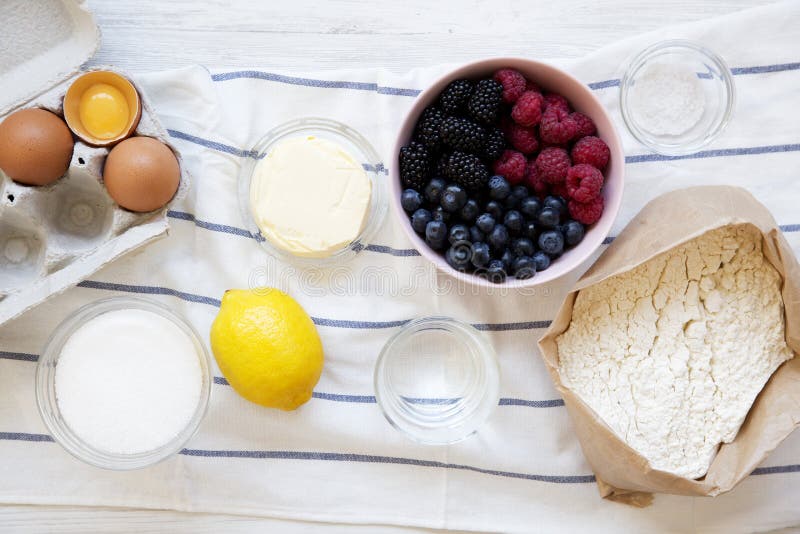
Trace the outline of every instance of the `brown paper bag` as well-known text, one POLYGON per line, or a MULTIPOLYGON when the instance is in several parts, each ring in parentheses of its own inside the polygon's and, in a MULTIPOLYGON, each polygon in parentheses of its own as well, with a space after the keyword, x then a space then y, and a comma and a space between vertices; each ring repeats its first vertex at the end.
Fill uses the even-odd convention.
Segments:
POLYGON ((667 193, 648 203, 577 283, 565 300, 550 327, 539 342, 540 351, 557 389, 562 395, 584 453, 596 476, 602 497, 638 506, 647 506, 652 500, 652 493, 667 493, 696 496, 715 496, 729 491, 756 468, 776 446, 800 425, 800 321, 800 265, 769 211, 744 189, 724 186, 702 186, 667 193), (706 476, 698 480, 687 479, 651 468, 647 460, 629 446, 608 427, 589 406, 562 384, 559 376, 556 337, 568 328, 576 295, 582 289, 629 270, 668 250, 719 227, 745 223, 753 225, 763 233, 763 253, 783 277, 782 293, 785 309, 786 341, 796 356, 781 365, 767 383, 755 402, 734 441, 721 446, 706 476))

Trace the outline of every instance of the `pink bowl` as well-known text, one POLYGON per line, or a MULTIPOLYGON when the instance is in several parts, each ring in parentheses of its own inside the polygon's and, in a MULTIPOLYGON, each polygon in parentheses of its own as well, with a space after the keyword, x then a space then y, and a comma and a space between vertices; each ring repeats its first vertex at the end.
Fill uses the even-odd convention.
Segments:
POLYGON ((624 175, 624 154, 621 141, 609 114, 587 86, 566 72, 547 64, 536 61, 518 58, 496 58, 476 61, 465 65, 441 77, 418 96, 403 122, 395 143, 391 165, 391 195, 390 202, 394 216, 420 254, 445 273, 471 284, 489 287, 528 287, 546 283, 558 278, 578 267, 600 246, 608 235, 619 210, 623 193, 624 175), (579 245, 567 251, 547 269, 526 280, 508 279, 504 284, 495 284, 477 276, 460 272, 450 267, 442 256, 427 245, 411 226, 409 218, 402 208, 400 198, 403 189, 399 175, 399 163, 398 159, 400 148, 408 144, 419 116, 425 107, 433 103, 447 84, 456 79, 485 77, 504 67, 515 68, 546 90, 560 93, 569 100, 574 109, 592 117, 597 127, 599 136, 608 144, 611 154, 610 162, 605 172, 605 184, 602 192, 605 204, 604 212, 601 219, 588 229, 584 238, 579 245))

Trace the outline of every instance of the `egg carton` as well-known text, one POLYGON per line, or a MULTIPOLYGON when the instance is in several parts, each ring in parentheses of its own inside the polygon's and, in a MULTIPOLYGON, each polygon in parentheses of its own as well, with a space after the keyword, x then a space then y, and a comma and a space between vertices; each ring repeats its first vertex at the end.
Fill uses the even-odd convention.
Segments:
MULTIPOLYGON (((65 176, 47 186, 27 186, 14 182, 0 170, 0 324, 76 284, 120 256, 168 234, 167 207, 149 213, 134 213, 118 206, 109 195, 103 183, 103 165, 110 149, 93 147, 76 140, 71 162, 65 176)), ((134 135, 153 137, 169 146, 175 154, 181 167, 181 183, 172 203, 185 196, 190 184, 190 179, 178 151, 157 119, 145 94, 126 73, 112 67, 96 67, 72 73, 65 79, 60 75, 59 81, 12 110, 34 107, 46 109, 63 117, 63 98, 68 88, 76 78, 88 70, 109 70, 119 73, 133 82, 140 96, 142 106, 141 117, 134 135)), ((74 8, 85 10, 84 4, 66 0, 67 15, 74 8)))

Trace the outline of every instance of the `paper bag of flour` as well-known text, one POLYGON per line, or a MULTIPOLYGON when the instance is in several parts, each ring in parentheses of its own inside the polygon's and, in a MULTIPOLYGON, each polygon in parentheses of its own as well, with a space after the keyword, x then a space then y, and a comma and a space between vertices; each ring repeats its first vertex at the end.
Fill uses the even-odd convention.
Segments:
POLYGON ((723 186, 705 186, 686 189, 667 193, 647 204, 584 275, 568 295, 551 325, 539 342, 540 351, 557 389, 562 395, 584 453, 596 476, 601 496, 641 507, 650 503, 653 492, 697 496, 715 496, 729 491, 756 468, 776 446, 800 425, 800 357, 795 357, 782 364, 772 376, 756 399, 734 441, 721 445, 706 475, 699 479, 689 479, 652 468, 647 460, 624 441, 577 395, 563 385, 559 370, 559 354, 556 338, 569 327, 576 296, 580 291, 601 281, 628 271, 658 255, 712 230, 730 225, 749 224, 759 229, 763 236, 763 254, 781 275, 785 318, 785 336, 788 347, 797 355, 800 351, 800 267, 791 249, 768 210, 743 189, 723 186))

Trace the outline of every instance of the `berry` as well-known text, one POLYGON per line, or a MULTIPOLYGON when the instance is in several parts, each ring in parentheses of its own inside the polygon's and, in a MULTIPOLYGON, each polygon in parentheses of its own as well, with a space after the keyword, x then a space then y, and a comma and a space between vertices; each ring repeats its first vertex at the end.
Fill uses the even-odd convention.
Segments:
POLYGON ((491 128, 487 133, 483 154, 487 160, 493 161, 501 156, 506 147, 506 140, 505 135, 501 129, 497 128, 491 128))
POLYGON ((438 204, 440 201, 442 192, 446 186, 446 181, 442 178, 434 178, 425 186, 424 192, 426 200, 432 204, 438 204))
POLYGON ((447 242, 447 224, 441 221, 433 220, 427 224, 425 231, 425 241, 431 248, 439 250, 443 248, 447 242))
POLYGON ((550 106, 545 111, 542 117, 539 130, 541 142, 551 145, 563 145, 570 141, 575 135, 577 131, 577 123, 569 115, 568 111, 559 106, 550 106))
POLYGON ((533 91, 535 92, 542 93, 541 87, 535 82, 531 80, 527 80, 526 85, 526 91, 533 91))
POLYGON ((548 207, 556 209, 559 213, 562 218, 567 215, 567 202, 563 197, 555 195, 548 195, 543 202, 543 207, 548 207))
POLYGON ((527 162, 526 169, 525 182, 527 186, 539 196, 543 196, 548 190, 548 186, 538 169, 535 159, 532 159, 527 162))
POLYGON ((532 278, 536 273, 536 265, 533 259, 529 256, 520 256, 513 262, 512 269, 515 277, 522 280, 532 278))
POLYGON ((486 139, 486 132, 483 127, 468 119, 456 116, 452 116, 444 119, 441 123, 440 133, 442 142, 453 149, 465 152, 477 153, 483 151, 484 146, 486 139))
POLYGON ((411 221, 412 228, 419 234, 424 234, 426 230, 427 224, 433 220, 433 215, 429 210, 425 209, 418 209, 412 214, 411 221))
POLYGON ((499 70, 494 73, 493 78, 502 85, 503 89, 502 94, 503 101, 512 105, 525 91, 527 82, 524 76, 517 70, 509 68, 505 68, 499 70))
POLYGON ((460 79, 452 82, 443 90, 439 98, 440 107, 447 113, 452 114, 465 110, 473 89, 473 83, 465 79, 460 79))
POLYGON ((526 155, 530 154, 538 150, 539 146, 538 138, 534 128, 525 127, 515 124, 510 124, 507 130, 507 135, 508 141, 513 148, 526 155))
POLYGON ((416 139, 427 147, 432 150, 438 149, 441 145, 442 140, 440 134, 440 129, 445 117, 444 113, 437 108, 431 106, 426 108, 422 113, 417 123, 415 131, 416 139))
POLYGON ((451 227, 448 234, 448 240, 450 244, 454 245, 458 242, 465 241, 469 241, 470 238, 468 226, 461 224, 456 224, 451 227))
POLYGON ((530 239, 534 241, 538 239, 538 227, 534 221, 525 221, 522 228, 521 235, 526 238, 530 239))
POLYGON ((485 233, 480 230, 477 226, 471 226, 469 229, 470 238, 469 240, 473 242, 479 242, 484 241, 485 237, 485 233))
POLYGON ((599 170, 591 165, 581 163, 570 168, 567 177, 566 186, 569 197, 579 202, 586 203, 598 196, 603 185, 603 175, 599 170))
POLYGON ((432 210, 433 220, 448 223, 451 218, 451 213, 444 210, 441 206, 438 206, 432 210))
POLYGON ((500 202, 495 200, 490 200, 492 201, 487 202, 485 208, 486 212, 490 214, 494 219, 498 221, 502 219, 504 215, 505 211, 504 206, 500 202))
POLYGON ((450 155, 446 164, 445 174, 449 178, 466 189, 472 191, 476 191, 483 187, 488 181, 489 177, 489 171, 480 159, 474 155, 456 151, 450 155))
POLYGON ((550 187, 550 194, 563 198, 568 198, 568 191, 567 193, 566 183, 560 183, 556 184, 552 184, 550 187))
POLYGON ((477 268, 481 268, 487 265, 491 259, 489 246, 485 243, 481 242, 474 242, 471 248, 472 252, 471 257, 471 263, 477 268))
POLYGON ((548 93, 543 96, 545 108, 556 107, 562 109, 568 113, 570 112, 570 106, 568 100, 564 97, 556 93, 548 93))
POLYGON ((499 251, 503 250, 509 242, 509 233, 507 228, 502 224, 497 224, 488 235, 487 240, 491 247, 499 251))
POLYGON ((604 201, 602 196, 599 195, 587 203, 581 203, 575 200, 570 200, 568 206, 570 215, 577 221, 586 225, 590 225, 598 221, 602 215, 604 207, 604 201))
POLYGON ((469 115, 481 123, 492 124, 497 121, 500 108, 502 101, 503 86, 498 82, 492 79, 484 79, 477 82, 473 92, 467 104, 469 115))
POLYGON ((530 197, 530 192, 528 188, 524 185, 517 185, 512 188, 511 196, 517 199, 517 205, 525 198, 530 197))
POLYGON ((506 279, 507 273, 504 265, 501 260, 492 260, 489 264, 485 274, 486 278, 491 282, 498 284, 503 283, 506 279))
POLYGON ((592 119, 583 113, 578 112, 574 112, 569 115, 576 123, 577 127, 577 131, 574 139, 579 139, 588 136, 593 136, 597 133, 596 127, 592 119))
POLYGON ((485 213, 477 217, 476 224, 477 228, 481 231, 485 233, 489 233, 494 227, 496 223, 495 219, 490 213, 485 213))
POLYGON ((555 228, 559 224, 560 220, 560 215, 558 210, 552 207, 545 207, 540 210, 537 220, 540 225, 545 228, 555 228))
POLYGON ((566 150, 562 148, 553 147, 549 147, 542 150, 535 160, 536 165, 536 169, 541 180, 549 184, 564 183, 570 166, 570 161, 569 156, 566 150))
POLYGON ((434 176, 445 176, 447 167, 451 153, 447 151, 441 153, 434 163, 431 168, 434 176))
POLYGON ((571 156, 573 165, 582 164, 588 164, 593 166, 598 169, 603 170, 607 165, 610 158, 610 151, 606 143, 600 138, 593 136, 587 136, 577 141, 571 151, 571 156))
POLYGON ((523 238, 525 237, 513 240, 512 245, 512 249, 515 255, 520 256, 531 256, 534 254, 535 248, 534 242, 529 238, 523 238))
POLYGON ((580 222, 573 220, 565 222, 563 233, 567 246, 574 246, 581 242, 585 234, 585 228, 580 222))
POLYGON ((529 196, 522 200, 520 206, 520 212, 527 217, 531 218, 535 218, 538 214, 541 208, 541 204, 539 200, 535 197, 531 197, 529 196))
POLYGON ((401 197, 401 205, 404 210, 409 213, 413 213, 422 206, 422 197, 418 191, 413 189, 407 189, 402 192, 401 197))
POLYGON ((507 248, 503 252, 500 258, 504 265, 506 271, 510 271, 513 263, 516 257, 512 251, 512 250, 507 248))
POLYGON ((449 184, 444 190, 441 195, 441 205, 444 210, 452 213, 460 210, 467 203, 467 193, 461 186, 454 184, 449 184))
POLYGON ((540 235, 538 240, 539 248, 549 256, 554 257, 559 255, 563 252, 564 246, 564 237, 560 232, 553 230, 549 230, 544 232, 540 235))
POLYGON ((423 144, 412 141, 410 144, 400 149, 399 160, 400 174, 402 182, 407 186, 418 189, 422 187, 426 180, 430 169, 430 154, 427 148, 423 144))
POLYGON ((509 196, 511 192, 511 187, 507 180, 502 175, 496 175, 490 178, 488 185, 489 194, 492 199, 498 200, 502 200, 509 196))
POLYGON ((523 222, 523 218, 519 211, 515 210, 509 210, 505 215, 503 220, 503 224, 508 228, 509 233, 513 235, 517 235, 521 231, 523 222))
POLYGON ((514 122, 522 126, 531 127, 535 126, 540 123, 542 116, 542 112, 544 105, 544 99, 540 93, 531 91, 525 91, 519 98, 514 105, 511 112, 511 116, 514 122))
POLYGON ((527 161, 524 155, 519 152, 511 150, 505 150, 499 159, 494 162, 493 171, 497 174, 503 175, 511 185, 516 185, 522 182, 524 178, 527 161))
POLYGON ((541 251, 537 251, 532 258, 534 262, 537 272, 545 271, 551 264, 551 260, 549 256, 545 253, 541 251))
POLYGON ((445 261, 454 269, 460 271, 466 271, 470 266, 472 253, 469 244, 464 242, 454 244, 445 252, 445 261))
POLYGON ((477 216, 480 212, 480 207, 476 200, 470 198, 464 205, 461 209, 460 213, 461 219, 467 222, 471 222, 475 220, 477 216))

